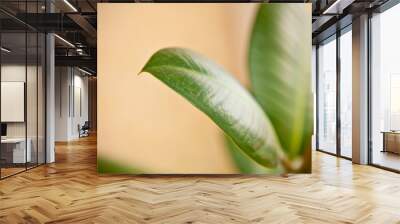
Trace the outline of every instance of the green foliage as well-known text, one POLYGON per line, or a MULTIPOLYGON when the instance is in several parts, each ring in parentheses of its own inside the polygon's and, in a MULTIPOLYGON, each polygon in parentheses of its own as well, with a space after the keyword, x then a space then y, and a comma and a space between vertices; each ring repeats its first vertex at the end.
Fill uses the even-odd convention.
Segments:
POLYGON ((282 167, 278 167, 268 168, 261 165, 256 162, 251 158, 244 153, 231 139, 230 137, 224 135, 225 139, 227 148, 232 158, 232 159, 238 170, 241 174, 278 174, 283 172, 282 167))
POLYGON ((196 107, 209 116, 221 129, 225 131, 246 154, 260 164, 266 167, 276 167, 279 161, 278 156, 281 149, 274 130, 264 112, 251 95, 229 74, 211 61, 189 50, 180 48, 166 48, 158 51, 152 56, 145 66, 142 71, 151 74, 184 97, 196 107))
POLYGON ((311 55, 311 37, 310 26, 311 14, 306 8, 309 4, 262 4, 258 12, 253 29, 250 43, 249 58, 250 75, 253 93, 271 121, 279 138, 283 149, 290 159, 296 159, 304 154, 304 151, 310 144, 312 132, 312 113, 311 72, 311 65, 310 61, 311 55))
POLYGON ((263 173, 300 172, 309 171, 310 163, 310 149, 312 129, 312 105, 310 65, 311 51, 310 13, 307 9, 308 4, 261 4, 253 28, 250 45, 249 56, 249 62, 252 90, 257 101, 229 74, 216 64, 204 57, 190 50, 181 48, 168 48, 162 49, 153 54, 142 70, 152 75, 174 90, 207 115, 229 136, 227 144, 230 152, 240 171, 244 173, 263 173))
POLYGON ((97 171, 100 173, 124 173, 137 174, 144 173, 139 170, 140 169, 135 168, 125 165, 123 165, 118 162, 103 158, 99 157, 98 156, 97 163, 97 171))

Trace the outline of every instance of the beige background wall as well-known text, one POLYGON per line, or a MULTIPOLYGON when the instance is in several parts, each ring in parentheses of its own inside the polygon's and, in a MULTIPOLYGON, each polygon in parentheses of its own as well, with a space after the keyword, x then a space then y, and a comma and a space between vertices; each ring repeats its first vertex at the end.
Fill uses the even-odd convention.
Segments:
POLYGON ((243 84, 247 85, 247 46, 253 20, 257 8, 257 4, 98 4, 98 156, 136 167, 150 173, 234 173, 236 170, 224 145, 222 133, 211 120, 176 93, 148 74, 137 75, 152 54, 162 48, 174 46, 189 48, 209 57, 235 75, 243 84))

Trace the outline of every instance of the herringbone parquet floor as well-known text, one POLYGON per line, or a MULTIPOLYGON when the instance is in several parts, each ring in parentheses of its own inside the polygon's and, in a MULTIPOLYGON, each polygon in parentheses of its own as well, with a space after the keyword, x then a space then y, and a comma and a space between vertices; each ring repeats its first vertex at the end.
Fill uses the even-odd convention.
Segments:
POLYGON ((40 167, 7 179, 0 181, 0 223, 211 223, 381 223, 400 223, 400 175, 371 167, 354 165, 348 161, 320 153, 313 153, 313 175, 291 175, 287 177, 253 176, 98 176, 96 172, 96 142, 94 137, 57 146, 57 163, 40 167))

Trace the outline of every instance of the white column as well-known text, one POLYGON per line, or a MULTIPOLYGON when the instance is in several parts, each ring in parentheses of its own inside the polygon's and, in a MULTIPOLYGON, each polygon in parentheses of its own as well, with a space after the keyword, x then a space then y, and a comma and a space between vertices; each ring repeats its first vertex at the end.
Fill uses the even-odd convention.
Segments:
POLYGON ((47 48, 46 55, 47 64, 46 71, 46 98, 47 107, 46 110, 46 146, 47 144, 46 153, 46 163, 51 163, 55 161, 55 147, 54 143, 55 125, 55 54, 54 50, 55 46, 54 39, 54 34, 47 34, 46 39, 46 50, 47 48))

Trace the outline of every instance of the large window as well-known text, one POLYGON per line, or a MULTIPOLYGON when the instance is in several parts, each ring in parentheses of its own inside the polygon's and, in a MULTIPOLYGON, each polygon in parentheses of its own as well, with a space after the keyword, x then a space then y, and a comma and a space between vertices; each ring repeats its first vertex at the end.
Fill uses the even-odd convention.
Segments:
POLYGON ((372 42, 371 55, 372 62, 371 63, 371 96, 370 100, 371 108, 370 114, 371 126, 370 135, 372 142, 370 157, 373 164, 397 170, 400 170, 400 75, 400 65, 399 61, 400 43, 400 33, 398 27, 400 20, 400 5, 397 5, 382 13, 376 14, 371 18, 371 38, 372 42))
POLYGON ((351 25, 345 29, 340 37, 340 154, 345 157, 352 158, 352 38, 351 25))
POLYGON ((332 36, 318 45, 317 58, 317 74, 318 86, 317 109, 318 113, 317 126, 318 130, 317 147, 320 151, 331 153, 343 157, 348 158, 352 158, 352 27, 349 25, 333 36, 332 36))
POLYGON ((336 79, 337 75, 336 68, 336 38, 334 37, 329 40, 319 45, 318 50, 318 100, 317 104, 318 110, 318 134, 317 145, 318 149, 324 151, 332 153, 336 153, 336 131, 337 133, 336 126, 336 79))

